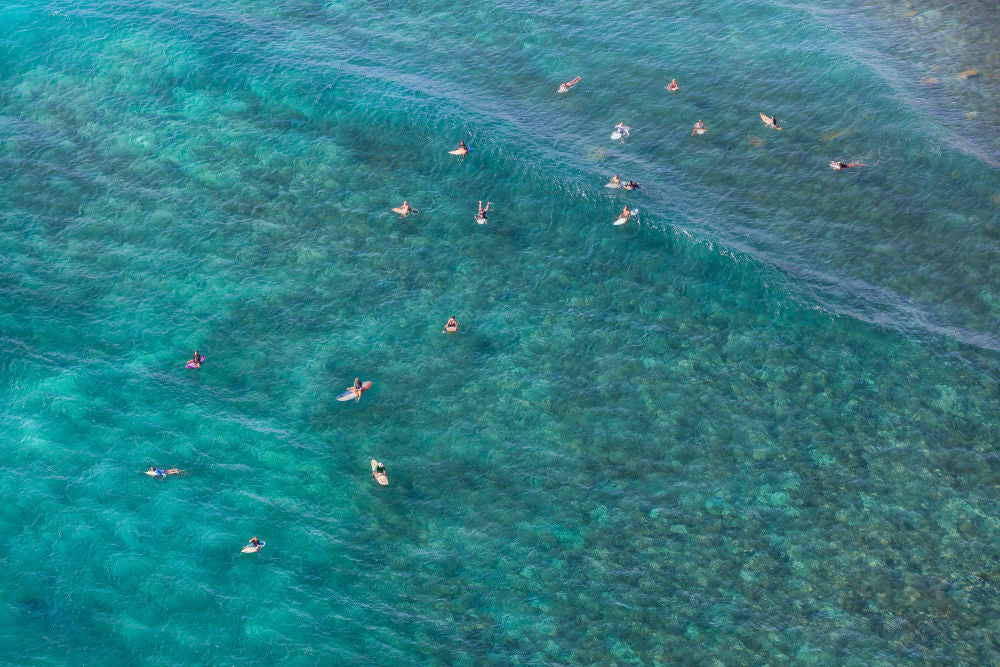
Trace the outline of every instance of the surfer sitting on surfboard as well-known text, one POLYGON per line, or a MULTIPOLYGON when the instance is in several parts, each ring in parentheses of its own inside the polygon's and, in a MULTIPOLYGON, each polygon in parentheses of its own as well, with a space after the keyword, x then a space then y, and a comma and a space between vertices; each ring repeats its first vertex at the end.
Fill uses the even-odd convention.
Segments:
POLYGON ((456 318, 452 315, 447 322, 444 328, 443 332, 457 332, 458 328, 458 324, 456 318))
POLYGON ((200 354, 198 350, 196 349, 191 360, 187 362, 188 368, 199 368, 204 358, 200 354))
POLYGON ((668 91, 675 92, 680 89, 675 79, 672 79, 670 83, 667 87, 668 91))
POLYGON ((622 122, 619 122, 614 128, 615 132, 619 134, 619 138, 623 141, 625 137, 629 137, 631 127, 626 125, 622 122))
POLYGON ((478 207, 478 212, 476 216, 476 221, 480 224, 486 224, 487 220, 486 212, 488 211, 491 204, 489 201, 484 209, 481 200, 479 200, 478 207))
POLYGON ((353 385, 350 389, 356 395, 356 400, 360 399, 363 389, 363 385, 359 378, 355 378, 353 385))
POLYGON ((572 80, 561 84, 558 89, 558 93, 566 93, 582 79, 578 76, 572 80))
POLYGON ((838 161, 830 161, 830 167, 835 170, 839 170, 843 169, 852 168, 860 166, 867 166, 863 163, 857 162, 845 163, 838 161))
POLYGON ((617 188, 621 187, 621 180, 618 174, 615 174, 607 185, 609 187, 617 188))
POLYGON ((376 466, 373 468, 372 475, 373 479, 378 479, 378 477, 382 475, 386 475, 386 470, 384 465, 380 462, 376 462, 376 466))
POLYGON ((703 134, 708 130, 702 120, 699 119, 695 124, 692 131, 692 136, 696 134, 703 134))
POLYGON ((410 206, 405 199, 403 203, 400 207, 393 208, 392 211, 399 213, 401 217, 404 217, 410 213, 417 213, 417 211, 410 206))

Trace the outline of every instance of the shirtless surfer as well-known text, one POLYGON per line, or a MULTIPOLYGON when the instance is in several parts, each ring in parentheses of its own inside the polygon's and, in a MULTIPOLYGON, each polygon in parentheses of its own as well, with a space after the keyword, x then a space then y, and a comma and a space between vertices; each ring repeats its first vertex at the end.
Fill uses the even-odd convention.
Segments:
POLYGON ((830 161, 830 167, 835 170, 847 169, 862 166, 868 166, 864 163, 856 162, 846 163, 838 161, 830 161))
POLYGON ((418 211, 414 209, 410 206, 405 199, 403 203, 400 207, 396 207, 392 209, 395 212, 399 213, 401 217, 404 217, 410 213, 417 213, 418 211))
POLYGON ((560 85, 557 92, 560 93, 565 93, 569 91, 573 87, 580 82, 581 78, 579 75, 570 81, 565 82, 560 85))
POLYGON ((454 315, 452 315, 447 322, 442 332, 451 332, 449 333, 457 332, 458 328, 458 324, 456 319, 454 315))
POLYGON ((463 157, 470 151, 464 142, 464 140, 460 140, 460 145, 448 153, 455 155, 459 155, 463 157))
POLYGON ((702 120, 699 119, 695 124, 692 131, 692 137, 696 134, 703 134, 707 131, 707 127, 705 125, 702 120))
POLYGON ((672 79, 670 83, 667 87, 667 89, 671 92, 675 92, 679 90, 679 87, 675 79, 672 79))

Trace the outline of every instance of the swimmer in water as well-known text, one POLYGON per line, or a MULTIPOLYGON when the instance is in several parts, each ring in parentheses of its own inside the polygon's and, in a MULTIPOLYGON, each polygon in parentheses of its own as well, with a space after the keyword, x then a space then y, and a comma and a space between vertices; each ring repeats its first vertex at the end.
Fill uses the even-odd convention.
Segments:
POLYGON ((457 332, 458 328, 458 324, 456 319, 454 315, 452 315, 447 322, 443 331, 444 332, 457 332))
POLYGON ((835 170, 839 170, 843 169, 852 168, 860 166, 868 166, 863 163, 857 162, 845 163, 838 161, 830 161, 830 167, 835 170))
POLYGON ((692 131, 692 137, 696 134, 703 134, 707 131, 707 127, 705 125, 702 120, 699 119, 695 124, 692 131))
POLYGON ((561 84, 558 89, 558 93, 565 93, 567 92, 578 83, 579 83, 582 78, 578 76, 571 80, 561 84))
POLYGON ((629 190, 634 190, 640 188, 639 184, 629 179, 622 187, 622 189, 629 190))
POLYGON ((667 87, 667 89, 671 92, 675 92, 679 90, 679 87, 675 79, 672 79, 670 83, 667 87))
POLYGON ((486 213, 489 209, 491 202, 488 202, 486 207, 484 208, 482 204, 481 200, 479 200, 478 207, 478 212, 476 216, 476 220, 481 224, 485 224, 487 222, 487 218, 486 213))
POLYGON ((416 213, 418 212, 409 205, 408 201, 404 200, 403 204, 399 207, 392 209, 395 212, 399 213, 401 217, 404 217, 410 213, 416 213))
POLYGON ((621 180, 618 174, 615 174, 607 185, 616 188, 621 187, 621 180))

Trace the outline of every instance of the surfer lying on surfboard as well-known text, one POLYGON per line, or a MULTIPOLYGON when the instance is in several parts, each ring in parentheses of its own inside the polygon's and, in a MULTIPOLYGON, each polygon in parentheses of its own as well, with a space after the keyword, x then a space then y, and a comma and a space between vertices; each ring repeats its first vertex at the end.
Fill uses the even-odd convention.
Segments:
POLYGON ((695 124, 692 131, 692 137, 696 134, 703 134, 707 131, 707 127, 705 125, 702 120, 699 119, 695 124))
POLYGON ((558 89, 558 93, 565 93, 567 92, 578 83, 580 82, 581 78, 579 75, 572 80, 561 84, 558 89))
POLYGON ((858 162, 845 163, 838 161, 830 161, 830 167, 835 170, 839 170, 843 169, 852 168, 860 166, 867 166, 866 164, 858 162))
POLYGON ((456 319, 454 315, 452 315, 447 322, 442 332, 457 332, 458 328, 458 324, 456 319))
POLYGON ((448 152, 453 155, 459 155, 463 157, 467 154, 469 150, 464 141, 465 140, 460 140, 460 144, 454 149, 448 152))
POLYGON ((399 213, 401 217, 404 217, 410 213, 418 213, 418 211, 414 209, 410 206, 405 199, 403 203, 400 207, 396 207, 392 209, 395 212, 399 213))
POLYGON ((385 466, 379 461, 373 459, 371 460, 372 468, 372 478, 376 480, 381 485, 388 485, 388 481, 385 466))
POLYGON ((479 224, 487 224, 487 218, 486 213, 489 209, 491 202, 488 202, 486 207, 484 208, 482 204, 481 200, 479 200, 478 207, 478 212, 475 218, 479 224))
POLYGON ((761 119, 764 123, 767 126, 777 130, 782 130, 781 126, 777 124, 776 118, 774 115, 768 116, 761 112, 760 115, 761 119))
POLYGON ((632 212, 626 204, 615 223, 617 225, 621 225, 626 223, 632 216, 632 212))
POLYGON ((176 474, 180 474, 182 471, 179 469, 174 468, 165 470, 154 467, 156 466, 151 466, 146 472, 147 475, 157 477, 164 477, 168 475, 176 474))
POLYGON ((622 185, 622 189, 629 190, 634 190, 640 188, 639 184, 629 179, 625 184, 622 185))

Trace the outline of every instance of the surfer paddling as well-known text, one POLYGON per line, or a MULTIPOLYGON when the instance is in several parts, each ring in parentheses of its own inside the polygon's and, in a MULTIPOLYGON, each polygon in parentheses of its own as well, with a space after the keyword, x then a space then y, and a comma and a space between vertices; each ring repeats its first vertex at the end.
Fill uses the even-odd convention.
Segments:
POLYGON ((452 333, 457 332, 458 328, 458 324, 456 319, 454 315, 452 315, 447 322, 442 332, 447 332, 452 333))
POLYGON ((699 134, 699 135, 703 134, 707 131, 707 127, 700 118, 693 126, 692 135, 699 134))
POLYGON ((629 179, 625 184, 622 185, 622 189, 627 190, 634 190, 640 188, 639 184, 629 179))
POLYGON ((672 79, 670 83, 669 83, 667 87, 668 91, 673 92, 679 91, 679 87, 675 79, 672 79))
POLYGON ((761 112, 760 115, 762 122, 768 127, 770 127, 776 130, 780 130, 782 129, 780 125, 778 125, 775 115, 767 116, 761 112))
POLYGON ((180 474, 182 471, 179 469, 174 468, 170 469, 161 469, 151 466, 146 472, 147 475, 160 478, 164 478, 168 475, 176 474, 180 474))
POLYGON ((632 212, 626 204, 615 223, 617 225, 622 225, 629 221, 632 216, 632 212))
POLYGON ((388 484, 386 471, 385 467, 382 463, 372 459, 372 478, 379 482, 380 484, 384 485, 388 484))
POLYGON ((418 213, 418 211, 412 208, 408 203, 405 199, 401 206, 393 208, 392 211, 399 213, 401 217, 405 217, 407 215, 411 213, 418 213))
POLYGON ((570 81, 565 82, 560 85, 557 92, 560 93, 565 93, 580 82, 581 78, 579 75, 570 81))
POLYGON ((478 212, 475 219, 479 224, 487 224, 487 219, 486 212, 490 209, 491 202, 488 202, 485 208, 482 205, 481 199, 479 200, 478 207, 478 212))
POLYGON ((846 163, 838 161, 832 161, 829 166, 834 170, 838 170, 852 168, 862 166, 868 166, 864 163, 856 162, 846 163))
POLYGON ((464 140, 460 140, 460 144, 454 149, 448 152, 451 154, 464 157, 470 150, 464 142, 464 140))

